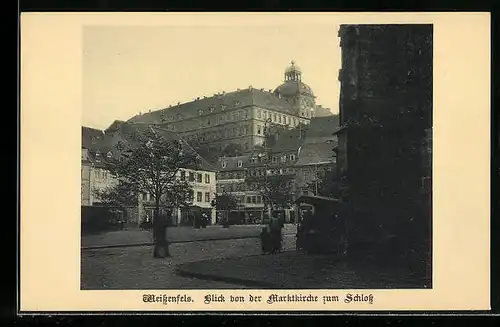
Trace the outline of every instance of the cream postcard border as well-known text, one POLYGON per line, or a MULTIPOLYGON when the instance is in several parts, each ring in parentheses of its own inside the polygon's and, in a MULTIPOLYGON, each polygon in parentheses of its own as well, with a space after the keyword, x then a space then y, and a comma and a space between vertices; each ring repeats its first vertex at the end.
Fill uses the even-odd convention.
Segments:
MULTIPOLYGON (((333 310, 488 310, 490 303, 490 198, 490 13, 174 13, 22 13, 21 18, 21 132, 20 293, 21 311, 92 311, 131 310, 217 311, 222 310, 286 310, 290 311, 333 310), (349 24, 434 23, 434 99, 433 208, 433 290, 365 290, 356 293, 374 294, 374 304, 347 304, 342 302, 332 305, 298 303, 262 304, 244 303, 203 304, 203 296, 212 292, 207 290, 149 291, 80 291, 80 160, 82 89, 82 27, 88 25, 170 25, 174 26, 209 25, 220 26, 294 24, 349 24), (142 303, 142 293, 177 295, 188 293, 196 302, 184 305, 142 303)), ((225 290, 216 293, 228 295, 260 295, 298 293, 298 291, 257 291, 225 290)), ((342 296, 353 290, 316 290, 304 292, 318 295, 329 294, 342 296)), ((337 31, 333 30, 331 38, 337 38, 337 31)))

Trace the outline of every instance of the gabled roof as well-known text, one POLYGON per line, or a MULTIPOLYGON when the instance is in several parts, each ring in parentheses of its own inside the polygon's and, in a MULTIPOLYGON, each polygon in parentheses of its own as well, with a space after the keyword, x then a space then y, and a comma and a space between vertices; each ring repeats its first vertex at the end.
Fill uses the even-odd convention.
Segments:
MULTIPOLYGON (((95 162, 96 152, 100 153, 101 161, 105 161, 107 153, 111 152, 114 157, 121 155, 117 145, 121 142, 128 144, 131 146, 138 146, 139 136, 144 134, 147 130, 153 130, 161 135, 161 137, 167 140, 176 140, 181 142, 183 151, 194 154, 199 160, 197 167, 182 167, 208 171, 218 171, 215 167, 209 163, 202 157, 185 141, 177 134, 171 131, 165 130, 153 125, 145 124, 120 123, 114 131, 106 134, 101 133, 99 134, 94 131, 86 131, 87 128, 82 129, 82 134, 91 134, 93 141, 90 143, 86 140, 85 142, 90 144, 89 153, 90 160, 95 162)), ((85 140, 82 136, 82 143, 85 140)))
POLYGON ((285 130, 281 129, 276 131, 277 139, 276 141, 269 145, 272 153, 280 153, 284 152, 297 151, 301 146, 305 140, 304 136, 306 131, 308 127, 304 125, 298 125, 300 126, 292 129, 285 130))
POLYGON ((166 140, 177 141, 181 142, 182 150, 188 153, 192 154, 199 159, 198 165, 195 167, 181 167, 184 168, 188 168, 216 172, 218 169, 212 165, 205 159, 198 154, 187 142, 176 133, 162 128, 154 125, 144 124, 137 124, 125 123, 120 125, 118 131, 126 142, 132 145, 137 145, 138 137, 139 135, 143 135, 148 130, 152 130, 166 140))
POLYGON ((246 167, 248 167, 250 162, 250 158, 249 154, 244 156, 228 157, 221 157, 218 162, 218 167, 219 171, 225 171, 242 170, 246 167), (238 167, 238 162, 240 162, 241 160, 242 166, 243 167, 238 167), (225 167, 221 167, 223 162, 225 163, 225 167))
POLYGON ((259 89, 251 88, 220 94, 209 97, 198 98, 192 102, 180 103, 174 106, 157 110, 147 113, 135 116, 128 120, 129 123, 144 123, 161 124, 179 120, 176 116, 181 115, 181 120, 199 116, 199 110, 203 110, 203 115, 217 112, 221 112, 253 105, 266 109, 274 110, 282 112, 291 113, 291 105, 286 101, 277 97, 273 93, 259 89))
POLYGON ((91 150, 95 150, 99 145, 104 135, 102 130, 84 126, 82 126, 82 148, 85 148, 91 150))
POLYGON ((295 166, 299 166, 316 165, 334 163, 336 155, 333 150, 337 143, 331 142, 324 142, 322 143, 314 143, 304 144, 299 153, 295 166))
POLYGON ((328 116, 314 117, 310 119, 309 128, 307 132, 306 139, 315 139, 319 141, 318 139, 332 139, 335 132, 339 127, 339 115, 330 115, 328 116))
POLYGON ((118 129, 121 124, 125 123, 125 121, 119 120, 115 120, 108 128, 104 130, 104 133, 110 133, 114 132, 118 129))
POLYGON ((295 165, 300 166, 333 163, 336 154, 333 150, 337 145, 337 138, 334 133, 338 128, 338 124, 339 120, 337 115, 331 115, 333 116, 318 117, 312 118, 309 125, 309 129, 307 131, 304 142, 299 153, 298 159, 295 165))

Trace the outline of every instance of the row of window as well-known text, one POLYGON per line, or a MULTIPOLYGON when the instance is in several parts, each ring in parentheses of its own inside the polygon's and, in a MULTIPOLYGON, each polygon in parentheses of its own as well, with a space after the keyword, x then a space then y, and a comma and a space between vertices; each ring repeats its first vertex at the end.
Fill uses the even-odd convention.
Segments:
MULTIPOLYGON (((202 121, 197 120, 187 121, 181 123, 173 124, 169 126, 172 130, 183 131, 193 130, 205 126, 209 126, 223 124, 229 122, 234 122, 249 119, 249 111, 238 110, 237 111, 219 114, 215 116, 206 118, 202 121)), ((259 109, 257 111, 257 118, 267 120, 277 124, 289 125, 293 127, 298 126, 299 123, 304 123, 307 121, 286 115, 259 109)), ((261 135, 265 133, 263 125, 257 125, 257 134, 261 135)), ((308 117, 307 110, 303 112, 303 116, 308 117)), ((245 134, 250 133, 247 126, 245 134)), ((241 130, 239 134, 244 134, 241 130)))
MULTIPOLYGON (((203 194, 202 192, 197 192, 196 201, 196 202, 200 203, 203 202, 203 194)), ((204 201, 205 203, 209 203, 211 201, 210 194, 209 192, 205 192, 204 195, 204 201)))
MULTIPOLYGON (((171 124, 169 127, 173 130, 181 131, 186 130, 184 131, 196 129, 204 126, 208 126, 221 124, 233 121, 236 121, 248 119, 248 111, 240 110, 237 111, 219 114, 202 120, 198 119, 194 120, 185 121, 181 123, 171 124)), ((162 121, 170 121, 165 119, 162 121)), ((202 109, 199 110, 203 111, 202 109)))
MULTIPOLYGON (((199 203, 203 202, 207 203, 211 201, 211 197, 209 192, 199 192, 196 193, 196 198, 194 198, 194 191, 191 191, 192 193, 193 200, 197 200, 195 201, 199 203)), ((146 202, 153 201, 153 197, 148 193, 143 193, 141 196, 142 200, 146 202)))
POLYGON ((93 171, 95 172, 94 173, 95 179, 103 180, 111 177, 111 175, 107 170, 97 169, 93 171))
POLYGON ((244 183, 231 183, 219 184, 215 187, 218 193, 230 192, 228 193, 235 192, 256 191, 260 190, 262 188, 262 184, 260 183, 254 182, 256 183, 250 183, 246 182, 244 183))
MULTIPOLYGON (((187 176, 186 173, 186 171, 182 170, 180 172, 181 180, 186 180, 186 179, 191 182, 197 181, 195 182, 199 183, 203 183, 203 174, 201 173, 196 173, 196 179, 195 177, 195 173, 193 172, 189 172, 187 176)), ((205 176, 204 180, 206 184, 209 184, 210 182, 210 176, 209 174, 205 174, 205 176)))
MULTIPOLYGON (((269 169, 267 173, 269 175, 288 174, 301 173, 305 182, 311 181, 315 179, 315 177, 322 178, 325 176, 325 169, 304 169, 284 168, 279 169, 269 169)), ((251 176, 251 177, 266 176, 266 171, 262 168, 257 169, 250 169, 244 172, 219 172, 217 175, 217 180, 243 179, 243 178, 251 176)), ((234 190, 245 190, 241 187, 234 190)))
POLYGON ((247 196, 246 199, 246 203, 249 204, 261 204, 262 202, 262 197, 260 196, 247 196))
POLYGON ((186 138, 191 141, 196 140, 204 142, 206 141, 210 141, 240 136, 249 135, 250 133, 250 126, 237 126, 211 131, 204 132, 187 136, 186 138))
MULTIPOLYGON (((167 116, 167 112, 164 112, 162 119, 165 122, 170 122, 176 120, 181 120, 185 118, 182 114, 179 113, 175 115, 171 115, 167 116)), ((216 106, 215 105, 211 105, 206 109, 208 110, 198 109, 198 115, 201 116, 205 114, 210 114, 214 112, 216 108, 216 106)), ((236 100, 234 101, 233 102, 233 107, 237 107, 241 105, 241 101, 236 100)), ((221 104, 220 107, 221 111, 225 111, 228 107, 228 105, 226 104, 221 104)), ((180 104, 179 102, 178 105, 180 104)))
MULTIPOLYGON (((257 118, 259 119, 263 119, 267 121, 271 121, 274 123, 282 124, 286 125, 290 125, 294 127, 298 125, 301 121, 303 123, 306 121, 298 119, 295 117, 291 117, 284 114, 279 114, 277 113, 259 109, 257 111, 257 118)), ((305 116, 304 113, 303 116, 305 116)))
MULTIPOLYGON (((264 176, 266 175, 266 170, 263 168, 258 168, 256 169, 250 169, 243 172, 219 172, 217 175, 217 180, 240 179, 251 176, 253 177, 264 176)), ((296 169, 288 167, 282 168, 277 169, 277 168, 268 169, 267 175, 273 175, 294 174, 296 171, 296 169)))
MULTIPOLYGON (((272 156, 272 162, 274 163, 278 162, 278 160, 282 162, 287 162, 287 160, 291 161, 295 161, 296 157, 295 154, 285 155, 287 154, 280 156, 272 156)), ((262 162, 263 158, 250 158, 250 163, 262 162)), ((237 162, 237 165, 240 169, 243 165, 243 162, 241 160, 237 162)), ((222 168, 226 168, 227 164, 226 160, 221 162, 222 168)))

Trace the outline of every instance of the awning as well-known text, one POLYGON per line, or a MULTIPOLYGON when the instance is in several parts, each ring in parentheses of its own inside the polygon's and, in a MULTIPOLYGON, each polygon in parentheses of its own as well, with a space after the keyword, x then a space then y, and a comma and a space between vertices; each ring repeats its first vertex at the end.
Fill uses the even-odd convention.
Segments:
POLYGON ((294 202, 298 204, 303 203, 314 205, 323 204, 340 204, 341 202, 339 199, 321 196, 303 195, 298 198, 298 199, 294 202))

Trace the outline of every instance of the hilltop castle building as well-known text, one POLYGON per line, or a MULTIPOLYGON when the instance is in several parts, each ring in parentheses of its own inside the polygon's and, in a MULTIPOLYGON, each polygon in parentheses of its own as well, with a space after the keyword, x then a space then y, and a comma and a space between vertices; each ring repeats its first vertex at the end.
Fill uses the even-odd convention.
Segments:
POLYGON ((246 89, 215 94, 211 97, 197 98, 193 101, 138 115, 132 118, 127 122, 134 123, 140 123, 159 124, 177 133, 192 144, 204 147, 208 146, 222 152, 229 147, 235 148, 237 154, 243 154, 251 152, 255 147, 263 144, 266 131, 271 125, 286 128, 294 128, 300 124, 307 125, 312 117, 332 115, 330 110, 316 104, 316 98, 311 88, 302 81, 302 70, 292 61, 290 66, 285 70, 283 83, 274 90, 257 89, 250 86, 246 89))

